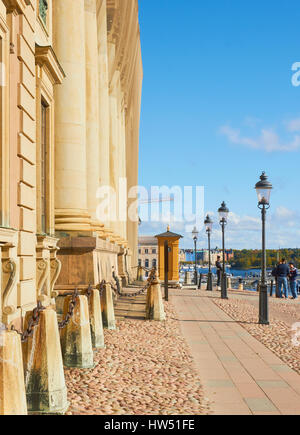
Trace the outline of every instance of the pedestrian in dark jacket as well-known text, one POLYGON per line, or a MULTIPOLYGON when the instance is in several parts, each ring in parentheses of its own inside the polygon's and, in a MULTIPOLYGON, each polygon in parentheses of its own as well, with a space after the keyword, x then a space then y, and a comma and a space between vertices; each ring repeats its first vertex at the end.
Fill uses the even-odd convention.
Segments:
POLYGON ((298 295, 298 288, 297 280, 298 272, 294 264, 292 263, 290 263, 290 267, 289 278, 290 288, 292 296, 293 299, 297 299, 298 295))
POLYGON ((217 277, 218 279, 217 284, 218 290, 221 284, 221 280, 223 269, 222 265, 220 259, 221 261, 221 257, 219 256, 218 255, 216 263, 217 273, 217 277))
POLYGON ((286 259, 282 259, 278 266, 277 267, 277 273, 276 271, 278 281, 278 285, 279 297, 283 299, 282 291, 282 287, 284 291, 284 296, 287 300, 288 298, 288 292, 289 294, 288 285, 288 278, 290 273, 290 269, 286 262, 286 259))

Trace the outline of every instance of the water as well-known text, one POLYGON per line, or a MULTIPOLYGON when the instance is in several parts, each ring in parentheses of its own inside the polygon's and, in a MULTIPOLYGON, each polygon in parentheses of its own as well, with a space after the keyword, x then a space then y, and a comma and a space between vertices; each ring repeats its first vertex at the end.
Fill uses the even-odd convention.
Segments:
MULTIPOLYGON (((257 291, 257 281, 260 279, 261 271, 260 269, 246 269, 248 270, 240 269, 234 269, 230 267, 226 267, 226 271, 227 275, 233 278, 241 278, 246 281, 244 281, 244 289, 247 290, 257 291)), ((188 268, 182 269, 180 274, 181 282, 184 282, 184 276, 186 271, 191 272, 191 277, 193 280, 195 268, 191 264, 188 268)), ((198 266, 197 269, 198 274, 208 275, 209 268, 203 268, 198 266)), ((215 280, 216 278, 217 271, 216 267, 212 267, 212 272, 215 280)), ((233 280, 232 285, 237 288, 238 285, 238 280, 233 280)), ((269 274, 272 270, 268 270, 269 274)), ((205 283, 205 277, 204 280, 205 283)))
MULTIPOLYGON (((229 276, 232 275, 233 277, 252 278, 257 278, 261 275, 261 270, 259 269, 250 269, 246 270, 240 269, 235 269, 228 267, 226 267, 226 272, 229 276)), ((209 270, 208 268, 201 268, 198 265, 197 270, 198 273, 207 274, 209 270)), ((194 273, 195 268, 194 266, 190 266, 186 269, 181 269, 181 273, 183 273, 187 271, 193 273, 194 273)), ((217 271, 216 267, 212 267, 212 273, 216 275, 217 271)))

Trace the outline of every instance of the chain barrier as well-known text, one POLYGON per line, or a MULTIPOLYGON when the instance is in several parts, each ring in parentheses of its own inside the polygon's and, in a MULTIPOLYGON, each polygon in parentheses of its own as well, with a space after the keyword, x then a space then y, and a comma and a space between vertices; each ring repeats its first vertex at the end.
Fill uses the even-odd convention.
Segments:
POLYGON ((64 320, 63 321, 58 323, 59 330, 60 329, 62 329, 66 327, 69 323, 74 314, 75 309, 76 307, 79 294, 77 287, 72 295, 72 299, 70 301, 69 305, 69 309, 64 320))
MULTIPOLYGON (((38 302, 37 307, 33 311, 31 318, 29 319, 27 329, 23 332, 18 331, 14 326, 11 327, 11 331, 17 332, 21 337, 22 344, 23 343, 27 342, 29 338, 33 335, 34 329, 39 323, 41 311, 42 312, 46 309, 43 307, 41 302, 38 302)), ((120 296, 127 297, 135 297, 140 295, 146 292, 150 287, 155 278, 155 269, 152 269, 147 283, 143 288, 138 291, 134 293, 125 293, 121 291, 120 283, 118 278, 113 272, 113 277, 116 283, 116 287, 111 283, 110 283, 112 290, 120 296)), ((59 330, 65 328, 69 323, 74 314, 75 309, 77 305, 77 301, 79 296, 79 292, 77 287, 71 295, 72 297, 69 304, 69 309, 64 320, 58 323, 59 330)), ((99 285, 100 298, 101 297, 107 283, 104 279, 99 285)), ((86 292, 89 303, 92 293, 93 287, 90 284, 86 292)), ((6 331, 9 329, 4 325, 6 331)))
POLYGON ((117 286, 116 288, 112 283, 110 283, 112 290, 120 296, 127 297, 135 297, 140 295, 144 293, 149 289, 153 282, 155 277, 155 269, 151 269, 149 279, 146 285, 140 290, 134 293, 125 293, 121 291, 120 286, 119 280, 116 276, 114 272, 113 273, 113 277, 116 282, 117 286))
MULTIPOLYGON (((69 323, 74 314, 75 309, 77 304, 79 293, 78 289, 75 289, 74 293, 69 295, 69 296, 73 296, 69 304, 69 309, 64 320, 63 321, 58 323, 59 329, 62 329, 66 327, 69 323)), ((91 296, 92 294, 93 286, 89 284, 88 290, 87 288, 86 294, 88 301, 89 305, 90 303, 91 296)), ((103 281, 99 284, 99 288, 96 289, 98 289, 100 293, 100 298, 105 288, 105 281, 103 281)))
MULTIPOLYGON (((105 290, 105 286, 106 282, 103 280, 100 284, 95 287, 99 292, 100 294, 100 299, 102 295, 104 290, 105 290)), ((89 304, 92 294, 93 286, 90 284, 86 292, 86 295, 88 299, 89 304)))
POLYGON ((11 331, 17 332, 21 337, 21 339, 22 343, 23 343, 27 342, 29 338, 33 335, 34 328, 39 324, 40 317, 40 313, 45 310, 45 307, 43 307, 41 302, 38 302, 37 306, 33 311, 32 315, 28 322, 28 326, 26 330, 22 333, 17 330, 14 326, 11 327, 11 331))

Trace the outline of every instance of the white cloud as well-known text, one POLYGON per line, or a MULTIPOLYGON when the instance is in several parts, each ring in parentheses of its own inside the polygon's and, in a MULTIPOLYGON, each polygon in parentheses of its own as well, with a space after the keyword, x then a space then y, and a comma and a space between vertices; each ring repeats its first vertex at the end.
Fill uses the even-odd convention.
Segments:
MULTIPOLYGON (((291 152, 296 151, 300 149, 300 135, 294 134, 290 139, 286 141, 282 141, 278 134, 272 129, 268 128, 262 128, 259 134, 256 138, 250 137, 242 134, 240 129, 235 129, 228 125, 221 126, 220 133, 225 136, 226 136, 229 141, 230 142, 237 145, 241 145, 253 149, 262 150, 268 152, 280 151, 283 152, 291 152)), ((289 132, 293 132, 300 131, 300 120, 294 120, 289 123, 286 128, 289 132), (295 128, 298 126, 298 129, 295 128)))
POLYGON ((287 130, 290 132, 299 132, 300 130, 300 118, 298 118, 293 120, 292 120, 285 123, 286 125, 287 130))
POLYGON ((253 128, 258 126, 257 125, 262 123, 262 121, 261 119, 249 116, 247 117, 246 117, 243 123, 245 126, 253 128))
POLYGON ((274 217, 280 220, 285 221, 288 219, 297 217, 296 216, 296 212, 288 209, 286 207, 280 206, 275 210, 274 217))
MULTIPOLYGON (((267 247, 275 249, 279 247, 300 247, 300 230, 299 226, 300 218, 300 212, 281 206, 275 209, 273 213, 270 211, 267 215, 267 247)), ((239 215, 231 211, 228 218, 228 224, 226 230, 226 247, 236 249, 259 249, 261 246, 261 218, 259 212, 255 216, 243 215, 239 215)), ((181 242, 181 247, 192 249, 193 245, 192 234, 186 231, 185 223, 174 223, 171 226, 171 230, 180 234, 185 238, 181 242)), ((153 235, 166 230, 166 226, 165 222, 149 222, 142 225, 139 230, 141 234, 153 235)), ((214 223, 212 237, 212 247, 216 246, 220 247, 222 243, 222 235, 217 215, 213 212, 206 212, 212 216, 214 223)), ((207 248, 207 237, 204 228, 199 232, 198 247, 207 248)))

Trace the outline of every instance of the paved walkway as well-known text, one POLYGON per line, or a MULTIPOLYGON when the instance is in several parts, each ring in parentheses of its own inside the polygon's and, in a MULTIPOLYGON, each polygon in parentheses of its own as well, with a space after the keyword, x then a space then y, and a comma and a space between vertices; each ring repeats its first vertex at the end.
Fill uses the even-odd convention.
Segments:
POLYGON ((177 311, 183 334, 190 347, 207 396, 212 402, 212 410, 216 414, 245 415, 249 414, 260 415, 300 415, 300 376, 285 364, 279 358, 253 337, 240 325, 235 322, 226 314, 215 305, 207 293, 183 290, 180 296, 178 291, 170 297, 177 311))

